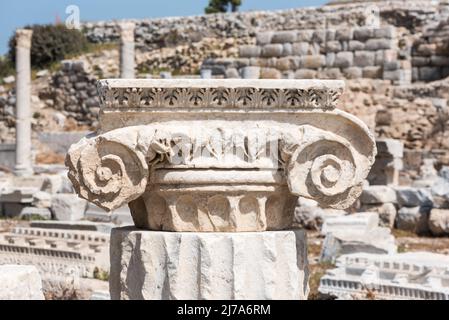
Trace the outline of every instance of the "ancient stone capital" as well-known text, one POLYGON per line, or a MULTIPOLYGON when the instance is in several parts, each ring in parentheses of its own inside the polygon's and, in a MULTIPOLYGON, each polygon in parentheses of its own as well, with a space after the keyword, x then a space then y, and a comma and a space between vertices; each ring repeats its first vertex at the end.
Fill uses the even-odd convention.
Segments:
POLYGON ((120 31, 120 37, 122 42, 134 42, 134 38, 135 24, 134 22, 121 22, 117 25, 119 25, 120 31))
POLYGON ((19 29, 17 30, 16 31, 16 47, 27 48, 27 49, 31 48, 31 42, 33 31, 28 29, 19 29))
POLYGON ((376 149, 373 137, 364 123, 336 107, 345 83, 339 81, 295 80, 209 80, 106 80, 98 82, 102 108, 100 120, 101 130, 99 134, 84 139, 70 149, 66 160, 70 178, 80 196, 105 209, 112 210, 126 204, 130 207, 136 226, 145 229, 179 231, 251 231, 280 230, 290 227, 297 196, 315 199, 321 206, 341 209, 349 207, 360 195, 363 183, 374 161, 376 149))

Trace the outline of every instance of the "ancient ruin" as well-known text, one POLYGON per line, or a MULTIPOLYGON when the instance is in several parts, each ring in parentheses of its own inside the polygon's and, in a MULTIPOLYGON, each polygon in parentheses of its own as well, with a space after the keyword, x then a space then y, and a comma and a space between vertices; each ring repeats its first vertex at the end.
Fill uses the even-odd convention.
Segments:
POLYGON ((344 86, 340 81, 262 80, 103 80, 98 84, 102 108, 99 134, 87 137, 71 147, 66 159, 70 178, 79 196, 107 210, 112 210, 128 203, 136 228, 151 230, 119 229, 112 232, 111 283, 111 298, 140 298, 165 299, 172 297, 189 299, 206 298, 244 299, 261 298, 304 299, 307 295, 307 259, 304 247, 306 239, 303 232, 282 230, 290 229, 298 196, 315 199, 321 206, 341 209, 350 206, 358 197, 376 154, 375 141, 367 128, 360 120, 336 108, 344 86), (177 293, 177 286, 186 284, 168 276, 168 290, 136 292, 145 281, 163 282, 172 266, 163 264, 162 270, 151 272, 151 281, 138 274, 138 268, 150 268, 143 259, 140 267, 128 261, 137 259, 135 250, 142 251, 139 256, 145 255, 165 262, 165 255, 172 257, 198 247, 189 259, 192 272, 180 271, 191 284, 192 292, 177 293), (267 261, 262 272, 275 271, 280 262, 291 266, 296 272, 283 280, 273 276, 274 292, 258 280, 259 291, 244 285, 249 268, 257 276, 262 270, 251 268, 250 258, 239 255, 253 252, 259 259, 266 260, 264 251, 258 251, 262 243, 273 247, 274 262, 267 261), (207 284, 217 277, 234 284, 228 291, 215 289, 207 284), (199 281, 192 273, 197 268, 209 280, 199 281), (286 290, 285 285, 293 280, 289 277, 304 280, 298 288, 299 282, 286 290), (241 277, 225 269, 242 268, 241 277), (139 247, 130 251, 129 244, 134 242, 139 239, 139 247), (230 249, 241 242, 240 250, 230 249), (200 258, 203 254, 211 257, 205 261, 200 258), (215 256, 212 249, 223 253, 215 256), (254 235, 245 231, 261 232, 254 235), (193 232, 188 235, 176 232, 193 232), (214 243, 222 243, 218 249, 214 243))

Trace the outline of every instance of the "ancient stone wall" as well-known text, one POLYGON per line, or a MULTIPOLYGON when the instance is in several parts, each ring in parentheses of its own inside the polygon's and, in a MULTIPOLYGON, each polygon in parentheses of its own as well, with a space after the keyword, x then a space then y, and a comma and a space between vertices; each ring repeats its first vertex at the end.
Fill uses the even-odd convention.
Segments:
POLYGON ((208 60, 203 64, 203 68, 212 69, 215 74, 222 74, 226 76, 230 68, 239 69, 249 66, 256 66, 261 67, 261 78, 298 78, 355 79, 359 78, 386 79, 401 83, 411 83, 411 73, 410 62, 401 58, 395 26, 388 26, 379 28, 366 27, 329 29, 277 31, 256 33, 257 45, 240 46, 240 59, 224 59, 208 60))
MULTIPOLYGON (((231 14, 219 14, 185 17, 177 17, 141 20, 136 20, 136 29, 135 33, 137 47, 141 49, 150 50, 163 47, 167 47, 194 42, 198 42, 205 37, 224 38, 236 37, 240 38, 254 35, 256 31, 307 29, 316 29, 328 26, 357 26, 364 25, 369 14, 364 7, 359 5, 349 9, 340 7, 301 8, 277 11, 262 11, 231 14)), ((107 42, 119 40, 119 30, 117 22, 108 22, 88 23, 84 24, 84 31, 91 42, 107 42)))

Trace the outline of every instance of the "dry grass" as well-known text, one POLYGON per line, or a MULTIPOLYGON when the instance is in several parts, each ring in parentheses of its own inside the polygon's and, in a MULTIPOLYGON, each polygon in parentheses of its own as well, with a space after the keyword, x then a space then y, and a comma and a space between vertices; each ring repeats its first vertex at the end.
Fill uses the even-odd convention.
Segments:
POLYGON ((52 151, 47 150, 46 152, 42 152, 37 154, 36 157, 36 163, 41 164, 64 164, 65 158, 65 156, 61 154, 58 154, 52 151))

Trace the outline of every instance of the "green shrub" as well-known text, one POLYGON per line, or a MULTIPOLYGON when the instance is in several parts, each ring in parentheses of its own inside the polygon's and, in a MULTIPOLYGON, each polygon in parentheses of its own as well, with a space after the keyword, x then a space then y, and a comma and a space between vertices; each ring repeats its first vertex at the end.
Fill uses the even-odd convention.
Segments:
MULTIPOLYGON (((34 68, 43 68, 47 67, 53 63, 75 55, 81 54, 87 50, 88 46, 88 42, 84 34, 78 30, 65 28, 65 25, 59 24, 61 25, 36 25, 25 27, 33 30, 31 53, 31 63, 34 68)), ((9 56, 11 61, 15 61, 15 38, 13 35, 9 42, 9 56)))
POLYGON ((14 66, 9 57, 6 57, 0 56, 0 78, 3 78, 8 76, 14 74, 15 70, 14 71, 14 66))

